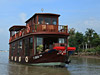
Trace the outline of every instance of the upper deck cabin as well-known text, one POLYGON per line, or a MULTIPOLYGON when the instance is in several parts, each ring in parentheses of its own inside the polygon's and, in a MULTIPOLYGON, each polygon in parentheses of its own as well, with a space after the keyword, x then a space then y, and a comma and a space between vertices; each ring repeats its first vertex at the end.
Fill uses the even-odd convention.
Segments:
POLYGON ((59 17, 60 15, 59 14, 45 13, 35 13, 31 18, 26 21, 26 26, 21 26, 19 25, 13 26, 9 29, 10 33, 10 38, 11 36, 10 41, 10 42, 16 39, 17 38, 19 38, 27 35, 31 33, 34 34, 39 34, 37 35, 42 34, 59 34, 68 35, 68 26, 66 25, 67 26, 59 25, 59 17))

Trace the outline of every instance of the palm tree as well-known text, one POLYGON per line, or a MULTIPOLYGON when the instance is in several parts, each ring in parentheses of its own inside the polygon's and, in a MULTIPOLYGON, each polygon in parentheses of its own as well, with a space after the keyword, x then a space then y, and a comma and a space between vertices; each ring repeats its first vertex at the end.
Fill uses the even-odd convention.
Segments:
POLYGON ((87 39, 87 41, 86 41, 89 47, 91 48, 91 43, 93 39, 93 35, 95 31, 92 29, 87 28, 87 32, 86 30, 85 35, 87 39))

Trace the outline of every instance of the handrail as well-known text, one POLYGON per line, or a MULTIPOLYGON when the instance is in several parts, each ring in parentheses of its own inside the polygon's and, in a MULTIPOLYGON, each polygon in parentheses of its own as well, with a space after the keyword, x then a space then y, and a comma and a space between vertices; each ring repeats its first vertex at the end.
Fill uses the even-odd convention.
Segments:
POLYGON ((33 25, 34 31, 35 32, 46 32, 44 31, 49 32, 63 32, 67 33, 68 31, 68 26, 66 25, 67 26, 61 25, 33 25))
POLYGON ((11 41, 19 37, 20 37, 20 35, 22 36, 30 33, 43 32, 53 32, 51 33, 55 32, 64 33, 68 33, 68 26, 66 25, 67 26, 61 25, 47 25, 43 24, 45 25, 31 25, 30 28, 29 32, 27 32, 27 28, 25 28, 21 30, 12 36, 10 37, 10 41, 11 41), (22 33, 20 33, 20 32, 21 32, 22 33))

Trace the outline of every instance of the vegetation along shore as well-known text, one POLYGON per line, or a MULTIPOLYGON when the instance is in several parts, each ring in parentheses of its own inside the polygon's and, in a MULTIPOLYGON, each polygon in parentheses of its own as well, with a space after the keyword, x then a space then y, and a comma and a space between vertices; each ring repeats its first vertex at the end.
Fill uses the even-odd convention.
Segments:
POLYGON ((74 47, 76 47, 76 51, 73 53, 75 57, 76 56, 84 57, 93 58, 99 58, 100 56, 100 35, 99 34, 95 32, 95 30, 87 28, 88 29, 84 32, 86 33, 84 34, 81 32, 76 32, 74 28, 71 28, 69 31, 70 36, 69 37, 69 46, 74 47))

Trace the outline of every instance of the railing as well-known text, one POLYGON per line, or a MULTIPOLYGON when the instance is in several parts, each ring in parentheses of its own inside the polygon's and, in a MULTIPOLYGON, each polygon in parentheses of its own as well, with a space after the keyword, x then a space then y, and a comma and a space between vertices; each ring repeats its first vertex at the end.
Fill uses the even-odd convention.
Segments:
POLYGON ((29 31, 28 28, 25 28, 21 30, 11 37, 9 41, 11 41, 17 38, 30 33, 41 32, 55 32, 64 33, 68 33, 68 26, 66 25, 67 26, 59 25, 34 25, 30 26, 30 27, 29 31))
POLYGON ((23 29, 16 33, 11 37, 10 38, 9 42, 13 40, 22 36, 28 34, 27 32, 27 28, 26 28, 24 29, 23 29))
POLYGON ((68 31, 68 26, 58 25, 34 25, 30 28, 32 28, 32 32, 62 32, 67 33, 68 31))
POLYGON ((68 26, 67 25, 65 26, 63 25, 59 25, 58 28, 58 32, 61 32, 68 33, 68 26))

